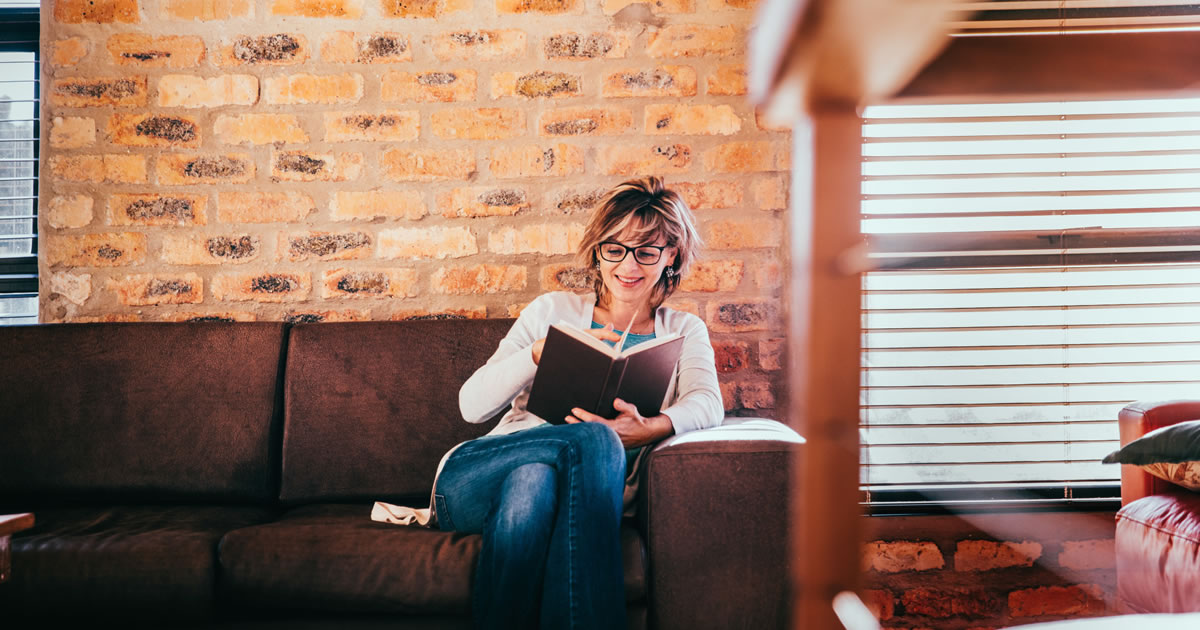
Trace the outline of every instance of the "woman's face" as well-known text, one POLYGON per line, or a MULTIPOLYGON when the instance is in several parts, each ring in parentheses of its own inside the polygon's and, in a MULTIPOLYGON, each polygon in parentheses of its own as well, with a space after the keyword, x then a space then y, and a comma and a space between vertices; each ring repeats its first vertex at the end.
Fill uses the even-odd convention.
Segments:
POLYGON ((602 241, 597 252, 603 284, 613 300, 648 307, 656 285, 662 276, 665 268, 675 262, 676 248, 666 246, 667 240, 660 234, 654 236, 653 240, 647 241, 645 236, 638 238, 637 231, 627 227, 621 232, 602 241), (656 255, 658 260, 649 263, 656 255), (622 259, 615 263, 610 259, 622 259))

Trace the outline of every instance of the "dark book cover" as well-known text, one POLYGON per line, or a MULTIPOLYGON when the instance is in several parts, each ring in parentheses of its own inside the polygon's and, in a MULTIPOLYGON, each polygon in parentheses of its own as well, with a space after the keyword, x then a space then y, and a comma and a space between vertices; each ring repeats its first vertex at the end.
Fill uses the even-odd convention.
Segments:
POLYGON ((683 337, 672 335, 645 342, 622 353, 584 332, 570 327, 555 325, 550 327, 526 407, 528 411, 553 424, 563 424, 573 408, 578 407, 608 419, 617 415, 612 405, 615 398, 620 398, 637 406, 640 414, 645 418, 659 414, 677 362, 682 351, 683 337))

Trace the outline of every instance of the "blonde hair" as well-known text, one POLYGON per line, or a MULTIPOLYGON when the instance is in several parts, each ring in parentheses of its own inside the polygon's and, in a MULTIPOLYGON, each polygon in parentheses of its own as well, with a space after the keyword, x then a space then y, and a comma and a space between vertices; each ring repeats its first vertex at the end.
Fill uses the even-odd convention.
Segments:
POLYGON ((603 303, 607 294, 598 267, 598 246, 602 242, 632 226, 639 242, 651 242, 663 235, 668 246, 676 249, 676 261, 668 268, 673 270, 673 274, 664 273, 655 284, 651 308, 656 309, 677 289, 683 276, 697 256, 702 243, 696 230, 694 217, 680 194, 665 187, 661 178, 651 176, 624 182, 613 189, 595 211, 589 221, 579 247, 578 259, 591 275, 598 303, 603 303))

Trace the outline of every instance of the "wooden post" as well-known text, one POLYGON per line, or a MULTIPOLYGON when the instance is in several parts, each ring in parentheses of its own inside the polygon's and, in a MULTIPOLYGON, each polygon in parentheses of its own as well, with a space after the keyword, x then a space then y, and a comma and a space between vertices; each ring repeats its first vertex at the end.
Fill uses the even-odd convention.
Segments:
POLYGON ((860 574, 859 445, 858 433, 861 337, 860 214, 862 120, 851 105, 814 109, 793 128, 794 153, 790 221, 790 260, 788 290, 789 421, 808 441, 793 464, 790 511, 793 590, 792 628, 808 630, 841 630, 831 604, 837 592, 857 589, 860 574))

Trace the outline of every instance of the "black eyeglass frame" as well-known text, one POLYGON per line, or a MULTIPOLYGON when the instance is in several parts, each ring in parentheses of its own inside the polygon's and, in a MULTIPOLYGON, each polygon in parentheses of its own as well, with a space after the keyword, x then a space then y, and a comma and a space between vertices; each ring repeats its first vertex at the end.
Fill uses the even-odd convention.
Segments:
POLYGON ((607 262, 620 263, 633 251, 635 261, 640 265, 650 266, 658 263, 661 259, 663 251, 672 245, 663 246, 643 245, 635 247, 629 247, 621 243, 614 241, 604 241, 597 245, 598 253, 599 257, 607 262), (615 259, 609 257, 605 255, 604 248, 607 245, 621 247, 623 251, 620 257, 615 259), (655 250, 655 255, 652 261, 645 261, 639 260, 637 250, 655 250))

